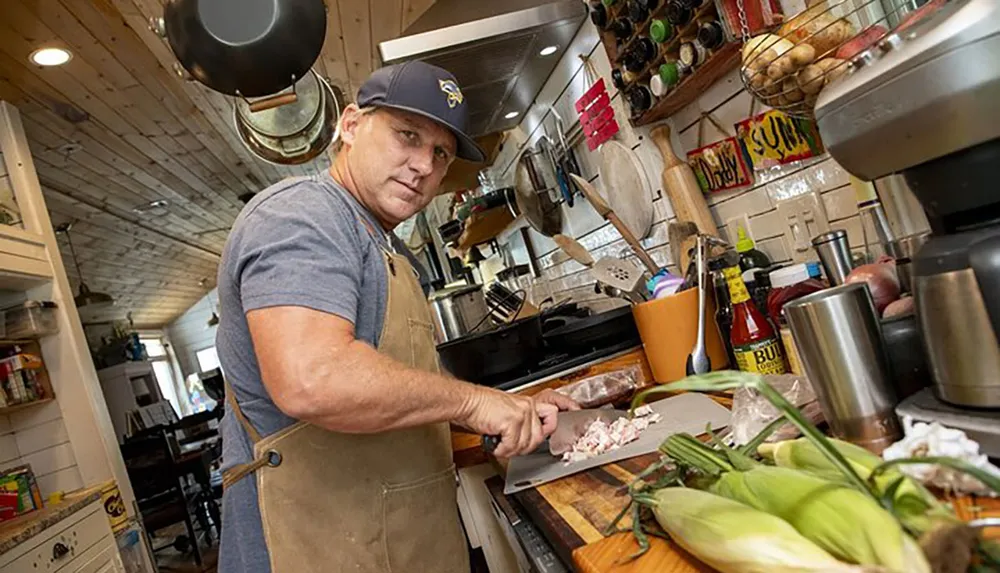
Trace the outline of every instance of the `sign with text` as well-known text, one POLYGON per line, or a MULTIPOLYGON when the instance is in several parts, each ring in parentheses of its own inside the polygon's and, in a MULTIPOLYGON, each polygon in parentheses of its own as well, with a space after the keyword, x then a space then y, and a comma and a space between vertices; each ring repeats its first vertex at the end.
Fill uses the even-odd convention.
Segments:
POLYGON ((814 121, 791 117, 777 110, 771 110, 752 118, 746 119, 736 124, 737 137, 748 160, 755 171, 759 171, 823 154, 824 148, 814 121))
POLYGON ((590 151, 594 151, 597 147, 615 135, 620 129, 614 117, 614 113, 603 78, 599 78, 592 87, 588 89, 582 97, 575 102, 575 108, 580 117, 580 122, 590 151))
POLYGON ((731 137, 687 153, 688 162, 692 168, 703 193, 713 193, 751 185, 753 181, 752 173, 747 163, 737 138, 731 137))

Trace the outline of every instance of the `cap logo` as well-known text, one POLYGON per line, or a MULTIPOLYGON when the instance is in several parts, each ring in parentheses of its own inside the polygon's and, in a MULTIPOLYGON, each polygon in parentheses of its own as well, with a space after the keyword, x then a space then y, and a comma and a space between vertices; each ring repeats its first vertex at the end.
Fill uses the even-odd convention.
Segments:
POLYGON ((441 91, 447 95, 447 101, 450 108, 454 108, 458 105, 463 103, 464 97, 459 87, 455 81, 450 79, 439 79, 439 84, 441 91))

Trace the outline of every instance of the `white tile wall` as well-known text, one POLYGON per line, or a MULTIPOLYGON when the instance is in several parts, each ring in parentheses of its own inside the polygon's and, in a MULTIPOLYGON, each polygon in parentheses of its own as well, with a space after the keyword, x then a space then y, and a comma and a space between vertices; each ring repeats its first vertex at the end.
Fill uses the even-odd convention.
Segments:
POLYGON ((58 404, 53 402, 16 412, 8 416, 0 416, 0 470, 30 463, 44 498, 55 491, 68 491, 80 488, 84 485, 80 475, 58 404))

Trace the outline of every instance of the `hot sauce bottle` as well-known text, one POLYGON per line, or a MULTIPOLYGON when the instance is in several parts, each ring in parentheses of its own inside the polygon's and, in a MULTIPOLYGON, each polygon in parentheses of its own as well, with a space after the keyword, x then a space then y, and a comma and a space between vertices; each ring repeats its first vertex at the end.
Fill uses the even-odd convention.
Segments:
POLYGON ((739 370, 746 372, 760 374, 786 374, 786 368, 779 339, 770 323, 754 304, 744 283, 738 266, 732 266, 723 271, 728 283, 733 314, 733 318, 730 339, 739 370))

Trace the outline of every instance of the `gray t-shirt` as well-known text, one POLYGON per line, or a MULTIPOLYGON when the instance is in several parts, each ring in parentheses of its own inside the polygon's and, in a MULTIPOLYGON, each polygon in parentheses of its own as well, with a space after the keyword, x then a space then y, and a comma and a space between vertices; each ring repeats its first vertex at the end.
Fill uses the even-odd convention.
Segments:
MULTIPOLYGON (((300 306, 334 314, 354 323, 356 338, 377 345, 386 308, 387 280, 382 251, 361 220, 367 220, 382 241, 376 220, 326 172, 315 177, 285 180, 257 194, 240 213, 227 240, 219 270, 218 288, 221 311, 216 343, 221 366, 240 407, 256 430, 265 437, 295 422, 276 407, 264 388, 245 316, 250 310, 278 306, 300 306)), ((223 498, 223 522, 218 571, 222 573, 254 573, 271 571, 260 519, 255 480, 248 476, 227 489, 223 498)), ((228 409, 220 425, 223 442, 223 469, 252 460, 252 442, 234 415, 228 409)))

